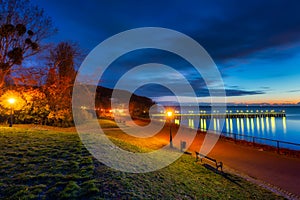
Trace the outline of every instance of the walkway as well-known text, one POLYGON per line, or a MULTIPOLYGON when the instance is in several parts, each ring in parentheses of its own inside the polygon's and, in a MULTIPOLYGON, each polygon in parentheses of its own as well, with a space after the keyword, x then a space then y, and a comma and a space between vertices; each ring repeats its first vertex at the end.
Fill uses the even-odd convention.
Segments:
MULTIPOLYGON (((255 179, 257 179, 275 186, 300 197, 300 158, 295 158, 290 156, 280 155, 276 153, 276 149, 274 152, 266 151, 262 151, 262 149, 252 147, 241 144, 236 144, 232 141, 222 139, 222 140, 219 139, 217 143, 212 150, 208 155, 218 160, 218 161, 222 161, 225 166, 225 170, 229 168, 233 169, 241 174, 245 174, 255 179)), ((199 151, 205 134, 201 133, 201 134, 198 133, 192 145, 190 146, 189 151, 194 153, 195 151, 199 151)))
POLYGON ((250 147, 241 146, 230 142, 224 141, 219 141, 212 151, 208 155, 212 157, 223 162, 225 165, 238 171, 246 174, 251 177, 261 180, 283 189, 296 195, 300 197, 300 158, 295 158, 289 157, 271 152, 260 151, 257 149, 250 147))

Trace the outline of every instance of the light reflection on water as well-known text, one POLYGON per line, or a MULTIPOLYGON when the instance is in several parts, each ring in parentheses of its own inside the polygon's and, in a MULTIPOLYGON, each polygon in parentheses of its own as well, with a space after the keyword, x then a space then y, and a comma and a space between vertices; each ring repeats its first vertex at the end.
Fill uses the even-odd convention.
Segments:
POLYGON ((244 118, 240 118, 241 122, 241 132, 244 133, 244 118))
POLYGON ((188 119, 188 127, 192 128, 193 130, 195 128, 194 124, 194 120, 192 119, 188 119))
POLYGON ((268 133, 270 131, 269 118, 270 117, 266 117, 266 129, 268 133))
POLYGON ((247 130, 248 133, 250 133, 250 123, 249 120, 250 122, 249 118, 246 118, 247 130))
POLYGON ((276 124, 275 117, 271 117, 271 125, 272 133, 274 134, 276 131, 276 124))
POLYGON ((257 132, 261 131, 260 130, 260 127, 259 118, 256 118, 256 122, 257 132))
MULTIPOLYGON (((226 118, 225 121, 223 132, 243 133, 248 134, 255 133, 253 134, 257 136, 260 135, 265 135, 270 133, 275 134, 276 132, 276 128, 280 128, 285 134, 287 131, 287 126, 286 117, 277 118, 273 117, 259 117, 255 118, 226 118), (282 125, 279 124, 280 120, 282 125)), ((207 122, 209 123, 210 119, 205 119, 201 118, 199 122, 199 128, 202 130, 207 130, 207 122)), ((213 118, 213 130, 218 131, 220 131, 221 123, 220 125, 220 120, 216 118, 213 118)), ((188 127, 193 128, 195 128, 197 123, 195 118, 189 118, 187 119, 188 123, 188 127)), ((180 123, 180 119, 176 119, 174 123, 178 124, 180 123)))
POLYGON ((233 133, 233 121, 231 117, 230 120, 230 132, 233 133))
POLYGON ((260 118, 261 122, 261 130, 263 134, 265 132, 264 119, 265 118, 260 118))
POLYGON ((251 120, 251 133, 254 133, 254 118, 251 118, 250 122, 251 120))
MULTIPOLYGON (((300 143, 300 141, 289 140, 289 137, 287 137, 287 122, 286 117, 277 117, 279 118, 271 117, 258 117, 254 118, 226 118, 224 121, 224 126, 222 132, 241 134, 239 135, 254 136, 260 138, 264 138, 284 141, 296 143, 300 143)), ((186 125, 191 128, 195 128, 199 127, 200 130, 207 130, 209 127, 210 119, 200 118, 198 121, 196 117, 191 117, 183 120, 183 125, 186 125)), ((216 118, 213 118, 211 124, 212 122, 212 127, 214 131, 220 131, 221 124, 220 123, 220 119, 216 118)), ((257 142, 271 145, 275 146, 277 143, 257 139, 257 142)), ((295 149, 300 149, 300 147, 289 146, 281 143, 281 147, 285 147, 295 149)), ((246 139, 251 141, 253 140, 243 136, 238 136, 239 139, 246 139)), ((179 124, 180 120, 176 118, 175 123, 179 124)))
POLYGON ((283 119, 282 123, 283 121, 283 131, 286 135, 286 128, 287 130, 286 121, 286 117, 283 117, 282 121, 283 119))
MULTIPOLYGON (((263 112, 267 110, 269 111, 276 110, 276 111, 285 110, 286 114, 286 117, 265 117, 243 118, 227 118, 224 120, 224 124, 222 132, 239 134, 257 137, 296 143, 300 144, 300 106, 296 107, 259 107, 228 107, 229 113, 247 112, 252 113, 258 113, 263 112)), ((202 130, 206 130, 209 128, 213 129, 217 131, 221 131, 220 128, 222 125, 219 119, 214 120, 201 118, 199 119, 194 116, 184 116, 182 119, 178 118, 174 119, 174 123, 183 125, 188 126, 191 128, 197 128, 202 130)), ((300 150, 300 146, 294 146, 287 146, 290 148, 300 150)), ((208 107, 206 111, 202 111, 202 113, 209 113, 209 109, 208 107)), ((262 140, 257 140, 257 142, 265 142, 262 140)), ((269 145, 277 145, 273 143, 269 145)), ((190 111, 190 108, 186 109, 190 111)))

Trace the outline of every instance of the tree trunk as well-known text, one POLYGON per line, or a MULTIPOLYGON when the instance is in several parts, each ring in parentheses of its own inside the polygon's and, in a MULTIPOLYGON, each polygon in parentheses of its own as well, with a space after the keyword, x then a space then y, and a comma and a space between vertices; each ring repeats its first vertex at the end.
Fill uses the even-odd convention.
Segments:
POLYGON ((0 95, 2 95, 3 91, 4 83, 5 85, 5 77, 7 73, 3 72, 2 68, 1 70, 0 68, 0 95))

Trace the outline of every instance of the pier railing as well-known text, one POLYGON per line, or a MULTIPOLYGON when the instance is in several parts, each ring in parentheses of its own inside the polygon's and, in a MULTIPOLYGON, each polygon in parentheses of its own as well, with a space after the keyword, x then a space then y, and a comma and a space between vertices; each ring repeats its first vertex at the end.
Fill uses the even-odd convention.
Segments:
POLYGON ((229 113, 223 114, 217 113, 199 114, 178 114, 174 116, 198 116, 201 118, 237 118, 248 118, 265 117, 286 117, 286 114, 283 112, 268 112, 270 113, 264 112, 266 113, 229 113))
POLYGON ((222 135, 233 139, 236 141, 239 141, 244 140, 248 142, 252 142, 255 146, 255 144, 261 144, 276 147, 278 153, 280 153, 280 149, 288 149, 295 150, 295 148, 289 148, 292 146, 297 147, 296 150, 300 150, 300 144, 291 142, 276 140, 267 138, 252 136, 241 134, 232 133, 222 132, 221 136, 222 135))
MULTIPOLYGON (((277 112, 273 111, 269 112, 265 111, 267 112, 260 111, 262 112, 236 112, 232 113, 228 112, 224 113, 183 113, 175 113, 174 115, 175 119, 177 117, 184 116, 189 117, 198 117, 206 119, 211 118, 247 118, 266 117, 286 117, 286 113, 283 111, 277 112)), ((153 117, 165 117, 166 114, 164 113, 159 113, 155 114, 152 114, 153 117)))

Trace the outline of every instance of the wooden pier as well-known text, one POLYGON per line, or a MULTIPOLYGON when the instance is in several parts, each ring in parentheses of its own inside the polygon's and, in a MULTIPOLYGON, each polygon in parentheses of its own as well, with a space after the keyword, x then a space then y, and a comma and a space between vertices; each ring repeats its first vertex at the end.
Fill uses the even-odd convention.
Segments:
MULTIPOLYGON (((226 114, 218 113, 198 113, 200 114, 192 113, 188 113, 184 114, 176 113, 174 115, 175 119, 177 117, 183 116, 190 117, 199 117, 203 119, 216 118, 255 118, 274 117, 286 117, 286 113, 284 112, 240 112, 238 113, 224 113, 226 114)), ((154 114, 151 116, 158 117, 163 117, 166 115, 162 113, 160 114, 154 114)))
MULTIPOLYGON (((256 118, 273 117, 286 117, 286 114, 284 113, 229 113, 225 114, 179 114, 178 116, 198 116, 201 118, 207 119, 210 118, 256 118)), ((177 116, 176 114, 174 115, 177 116)))

